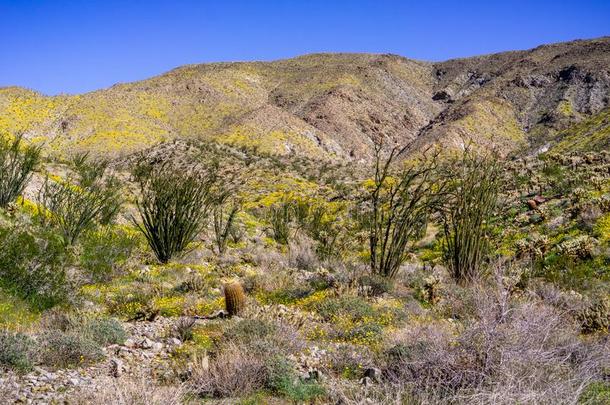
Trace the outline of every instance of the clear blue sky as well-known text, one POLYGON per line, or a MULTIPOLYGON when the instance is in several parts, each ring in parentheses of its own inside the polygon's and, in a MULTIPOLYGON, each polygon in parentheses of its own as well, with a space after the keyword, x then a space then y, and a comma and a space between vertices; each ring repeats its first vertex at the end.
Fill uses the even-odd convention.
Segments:
POLYGON ((314 52, 360 52, 393 53, 417 59, 436 60, 509 50, 530 48, 545 43, 610 35, 610 0, 534 1, 445 1, 441 0, 401 1, 368 0, 238 1, 157 1, 124 0, 86 1, 0 0, 0 86, 20 85, 49 94, 85 92, 123 82, 144 79, 184 64, 217 61, 270 60, 314 52))

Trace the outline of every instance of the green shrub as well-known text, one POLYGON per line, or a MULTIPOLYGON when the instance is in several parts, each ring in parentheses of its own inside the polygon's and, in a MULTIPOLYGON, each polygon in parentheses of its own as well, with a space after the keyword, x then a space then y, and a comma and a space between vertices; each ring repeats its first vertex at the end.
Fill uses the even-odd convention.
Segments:
POLYGON ((269 322, 257 319, 244 319, 234 324, 224 332, 224 338, 237 343, 245 343, 254 340, 260 340, 276 332, 276 326, 269 322))
POLYGON ((140 163, 133 170, 134 179, 139 186, 140 192, 136 202, 140 220, 132 218, 133 222, 143 234, 160 263, 166 263, 176 254, 181 252, 192 242, 202 229, 207 218, 214 195, 213 187, 217 184, 216 170, 213 166, 203 174, 195 170, 189 171, 175 169, 165 166, 154 168, 144 163, 140 163))
POLYGON ((46 309, 66 300, 71 290, 70 284, 66 278, 65 268, 69 265, 71 258, 64 245, 61 237, 51 230, 41 229, 24 222, 19 221, 6 226, 0 225, 0 284, 11 293, 31 303, 35 308, 46 309))
POLYGON ((325 394, 324 388, 316 381, 303 380, 297 376, 293 365, 287 359, 277 356, 267 361, 267 368, 268 378, 267 385, 270 390, 278 394, 283 396, 296 403, 304 403, 309 402, 325 394))
POLYGON ((312 306, 324 320, 331 321, 336 317, 348 318, 354 321, 359 321, 365 318, 375 316, 375 311, 371 305, 367 301, 360 297, 354 296, 341 296, 343 297, 328 298, 324 300, 315 302, 312 306))
POLYGON ((264 296, 264 301, 270 303, 284 304, 284 305, 293 303, 310 295, 314 290, 312 287, 306 286, 289 286, 291 287, 281 288, 273 291, 269 293, 264 296))
POLYGON ((233 323, 226 324, 223 331, 222 342, 236 345, 242 348, 250 354, 265 357, 280 353, 281 354, 295 354, 304 348, 304 343, 302 339, 292 327, 274 322, 254 318, 256 319, 243 319, 233 323))
POLYGON ((109 318, 92 319, 85 325, 84 334, 99 345, 105 346, 113 344, 123 344, 127 338, 127 334, 120 322, 115 319, 109 318))
POLYGON ((94 362, 103 358, 103 353, 97 343, 91 339, 80 334, 72 332, 50 331, 46 331, 37 338, 40 345, 40 359, 42 364, 55 367, 62 368, 94 362))
POLYGON ((40 148, 28 145, 23 145, 22 140, 22 136, 18 136, 12 141, 7 140, 5 137, 0 135, 0 207, 5 207, 20 195, 30 179, 40 160, 40 148))
POLYGON ((108 227, 102 227, 102 228, 88 232, 82 237, 80 255, 79 254, 80 265, 92 282, 104 282, 108 281, 120 271, 122 267, 131 256, 132 252, 139 246, 139 240, 135 235, 131 234, 120 228, 108 227))
POLYGON ((610 403, 610 382, 595 381, 589 384, 583 392, 579 399, 579 403, 586 404, 606 404, 610 403))
POLYGON ((365 288, 369 296, 378 296, 391 291, 393 287, 392 280, 373 274, 362 275, 358 280, 360 287, 365 288))
POLYGON ((34 341, 25 334, 12 332, 5 330, 0 330, 0 367, 5 367, 13 369, 20 372, 25 372, 29 371, 33 368, 34 362, 33 360, 36 346, 34 341))

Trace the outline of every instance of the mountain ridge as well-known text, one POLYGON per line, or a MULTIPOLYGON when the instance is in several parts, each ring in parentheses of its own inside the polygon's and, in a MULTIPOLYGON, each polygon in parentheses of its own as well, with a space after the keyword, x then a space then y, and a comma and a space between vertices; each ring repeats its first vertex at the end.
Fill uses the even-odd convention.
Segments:
POLYGON ((11 133, 24 132, 28 139, 47 143, 51 154, 64 154, 77 150, 98 152, 112 156, 124 155, 170 139, 190 138, 207 139, 238 146, 253 147, 265 152, 282 155, 294 153, 324 159, 364 160, 371 155, 372 139, 385 138, 388 144, 413 142, 415 149, 438 142, 443 147, 454 148, 467 141, 494 148, 505 154, 521 150, 530 150, 555 142, 555 137, 584 120, 604 112, 608 108, 610 89, 610 36, 594 39, 542 45, 529 50, 513 51, 433 62, 414 60, 398 55, 355 53, 317 53, 269 62, 223 62, 185 65, 145 80, 119 84, 84 94, 49 96, 15 86, 0 88, 0 131, 11 133))

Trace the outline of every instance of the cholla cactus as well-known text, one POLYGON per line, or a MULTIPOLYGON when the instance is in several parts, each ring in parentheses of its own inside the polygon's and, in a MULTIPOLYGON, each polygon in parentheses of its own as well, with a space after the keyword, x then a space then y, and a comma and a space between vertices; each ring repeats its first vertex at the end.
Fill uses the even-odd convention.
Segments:
POLYGON ((603 297, 592 303, 583 309, 578 316, 583 332, 587 333, 608 331, 610 327, 610 298, 606 297, 603 297))
POLYGON ((585 259, 591 257, 597 243, 596 239, 586 235, 582 235, 573 239, 563 242, 558 245, 558 249, 559 253, 565 256, 575 259, 585 259))
POLYGON ((602 212, 610 212, 610 194, 606 194, 599 197, 594 200, 595 204, 600 208, 602 212))
POLYGON ((581 201, 587 196, 587 192, 585 189, 578 187, 579 188, 575 188, 572 192, 573 200, 576 201, 581 201))
POLYGON ((516 242, 516 248, 518 256, 522 257, 528 255, 532 257, 542 257, 547 250, 549 245, 549 238, 545 235, 535 235, 528 239, 523 239, 516 242))
POLYGON ((440 279, 434 275, 430 275, 423 279, 424 283, 422 287, 420 292, 425 301, 433 305, 439 302, 440 298, 439 289, 440 279))

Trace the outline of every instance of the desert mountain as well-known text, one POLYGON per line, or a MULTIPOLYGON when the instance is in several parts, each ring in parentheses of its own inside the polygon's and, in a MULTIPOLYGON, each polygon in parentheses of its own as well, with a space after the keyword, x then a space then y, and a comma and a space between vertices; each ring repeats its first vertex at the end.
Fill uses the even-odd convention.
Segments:
POLYGON ((565 149, 607 148, 609 144, 610 37, 545 45, 530 50, 510 52, 432 63, 412 60, 396 55, 355 54, 315 54, 272 62, 216 63, 184 66, 153 78, 80 95, 47 96, 22 88, 12 87, 0 89, 0 131, 24 132, 28 139, 47 142, 52 153, 64 154, 68 151, 86 150, 113 155, 122 155, 165 141, 178 138, 212 139, 221 143, 253 147, 262 152, 300 155, 320 158, 361 159, 370 155, 372 139, 379 136, 387 137, 389 142, 404 144, 413 141, 416 147, 438 142, 445 147, 455 147, 469 140, 507 152, 533 150, 539 147, 565 149))

